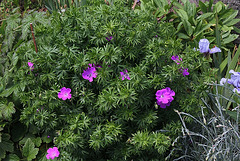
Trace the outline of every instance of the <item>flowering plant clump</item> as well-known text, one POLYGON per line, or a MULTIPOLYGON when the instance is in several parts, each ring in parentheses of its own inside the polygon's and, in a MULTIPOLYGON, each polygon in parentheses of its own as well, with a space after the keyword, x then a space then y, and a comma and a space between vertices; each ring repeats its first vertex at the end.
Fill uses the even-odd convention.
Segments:
POLYGON ((54 148, 49 148, 47 151, 48 154, 46 156, 47 159, 54 159, 55 157, 59 157, 59 153, 60 154, 57 147, 52 147, 54 148))
POLYGON ((171 58, 175 63, 180 64, 182 60, 182 58, 179 58, 177 54, 176 56, 172 56, 171 58))
POLYGON ((70 95, 71 89, 69 88, 64 87, 62 88, 61 88, 59 93, 58 94, 58 98, 62 99, 63 100, 70 99, 71 97, 71 93, 70 95))
POLYGON ((184 77, 187 75, 189 75, 188 68, 184 68, 182 66, 179 70, 181 74, 182 73, 184 77))
MULTIPOLYGON (((187 75, 189 75, 188 68, 186 68, 180 67, 179 69, 180 73, 182 73, 184 77, 187 75)), ((171 58, 175 63, 180 64, 181 64, 182 60, 182 58, 179 58, 177 54, 176 56, 172 56, 171 58)))
POLYGON ((221 49, 217 47, 216 46, 211 49, 209 47, 210 44, 208 40, 206 39, 201 39, 199 42, 199 49, 198 49, 200 52, 206 54, 204 55, 212 54, 217 52, 221 52, 221 49))
POLYGON ((220 82, 221 85, 225 84, 227 82, 229 84, 233 85, 234 87, 233 92, 235 92, 240 93, 240 72, 235 72, 234 70, 230 70, 229 73, 232 74, 230 79, 222 78, 220 82))
POLYGON ((127 75, 128 71, 126 69, 122 72, 120 72, 121 78, 122 80, 126 79, 130 80, 130 78, 128 74, 127 75))
POLYGON ((107 41, 111 41, 112 37, 113 36, 108 36, 110 37, 106 37, 107 41))
POLYGON ((89 69, 84 70, 83 74, 82 72, 82 77, 87 80, 89 80, 89 82, 92 82, 94 77, 95 79, 97 76, 96 68, 91 64, 88 65, 91 66, 87 68, 89 69))
POLYGON ((166 89, 159 90, 157 91, 155 95, 156 95, 157 103, 161 108, 166 108, 166 106, 170 106, 170 103, 174 100, 173 96, 175 96, 175 92, 168 87, 164 88, 166 89))
POLYGON ((34 67, 33 65, 35 65, 31 62, 28 62, 28 66, 30 67, 31 71, 33 71, 34 67))
MULTIPOLYGON (((121 0, 114 0, 110 6, 104 4, 103 0, 87 1, 90 5, 81 9, 73 7, 67 8, 64 14, 52 13, 45 27, 37 35, 39 49, 37 55, 27 40, 23 41, 8 58, 9 66, 3 69, 7 72, 0 74, 0 106, 5 98, 7 107, 11 107, 12 111, 8 116, 15 112, 17 117, 21 119, 20 124, 26 125, 26 138, 29 132, 37 139, 41 137, 41 145, 34 145, 33 150, 41 147, 39 154, 35 153, 36 160, 47 159, 41 154, 49 149, 44 147, 53 145, 62 149, 58 160, 124 160, 163 160, 171 145, 171 140, 175 139, 175 132, 162 133, 160 129, 179 129, 180 125, 171 123, 179 120, 172 109, 177 109, 194 113, 198 110, 199 100, 208 88, 203 82, 208 82, 214 78, 214 72, 209 73, 210 68, 202 68, 202 63, 208 67, 209 60, 203 58, 201 53, 186 49, 184 42, 175 35, 176 29, 171 23, 157 21, 155 16, 141 12, 137 14, 127 7, 125 2, 121 0), (38 69, 36 78, 33 74, 26 74, 26 65, 29 59, 38 69), (154 108, 157 103, 160 108, 166 108, 171 105, 171 109, 158 111, 154 108), (181 53, 176 56, 172 57, 175 53, 181 53), (14 105, 20 107, 14 110, 14 105), (44 110, 39 109, 44 105, 44 110), (98 79, 92 83, 94 78, 98 79), (110 41, 106 41, 106 36, 110 41), (72 101, 62 101, 68 99, 72 101), (191 74, 188 73, 191 68, 191 74)), ((18 160, 26 160, 27 153, 18 160)), ((0 109, 0 116, 4 117, 6 112, 2 113, 0 109)), ((36 24, 40 30, 44 26, 36 24)), ((24 127, 12 122, 19 127, 24 127)), ((4 128, 4 132, 9 130, 4 128)), ((12 126, 8 127, 12 130, 12 126)))

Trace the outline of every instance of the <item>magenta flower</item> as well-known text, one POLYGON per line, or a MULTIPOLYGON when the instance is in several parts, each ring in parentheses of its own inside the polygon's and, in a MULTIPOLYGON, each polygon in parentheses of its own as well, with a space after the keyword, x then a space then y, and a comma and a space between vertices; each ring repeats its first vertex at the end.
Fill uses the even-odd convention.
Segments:
POLYGON ((70 99, 71 97, 71 93, 70 95, 71 90, 72 89, 68 88, 62 87, 64 88, 61 88, 59 93, 58 94, 58 98, 62 99, 63 100, 70 99))
POLYGON ((175 92, 168 87, 164 88, 166 89, 159 90, 157 91, 155 95, 156 95, 157 102, 158 106, 159 104, 161 108, 166 108, 166 106, 170 106, 170 103, 174 100, 173 96, 175 96, 175 92))
POLYGON ((179 59, 178 55, 174 56, 171 57, 171 58, 175 63, 180 64, 182 60, 182 58, 179 59))
POLYGON ((122 72, 120 72, 121 76, 122 81, 123 80, 126 79, 130 80, 130 78, 128 74, 127 75, 128 71, 126 69, 122 72))
POLYGON ((112 36, 110 36, 105 38, 109 41, 112 39, 112 36))
POLYGON ((33 65, 35 65, 31 62, 28 62, 28 66, 30 67, 31 71, 33 71, 34 67, 33 65))
POLYGON ((179 70, 181 74, 182 73, 184 77, 187 75, 189 75, 188 68, 182 68, 182 66, 179 70))
POLYGON ((82 72, 82 77, 87 80, 89 80, 89 82, 92 82, 94 77, 95 79, 97 76, 96 68, 91 64, 89 64, 90 68, 88 66, 88 69, 84 70, 83 74, 82 72))
POLYGON ((99 64, 95 65, 96 64, 89 64, 90 67, 98 68, 102 68, 103 67, 99 64))
POLYGON ((54 159, 55 157, 59 157, 59 153, 60 154, 57 147, 52 147, 54 148, 49 148, 47 151, 48 154, 46 156, 47 159, 54 159))

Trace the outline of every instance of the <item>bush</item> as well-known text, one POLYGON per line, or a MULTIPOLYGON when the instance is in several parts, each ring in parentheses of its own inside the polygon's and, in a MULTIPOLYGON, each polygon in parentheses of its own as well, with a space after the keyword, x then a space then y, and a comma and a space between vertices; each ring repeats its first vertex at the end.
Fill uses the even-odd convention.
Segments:
MULTIPOLYGON (((117 1, 109 6, 97 1, 87 7, 67 9, 65 13, 54 13, 45 21, 50 24, 46 26, 39 23, 35 24, 35 35, 38 47, 38 54, 34 50, 33 42, 27 38, 21 41, 16 47, 9 51, 5 50, 3 54, 5 58, 5 65, 1 74, 0 95, 4 105, 8 104, 7 114, 1 113, 2 123, 5 127, 2 132, 7 135, 7 126, 11 133, 11 141, 17 143, 21 147, 33 149, 33 153, 29 153, 21 148, 17 148, 8 157, 30 158, 45 159, 47 148, 57 146, 60 152, 60 160, 162 160, 172 141, 176 135, 180 124, 174 122, 179 119, 172 109, 177 109, 194 114, 198 111, 199 98, 205 95, 204 91, 209 87, 205 83, 213 81, 216 70, 210 69, 208 60, 201 53, 183 45, 180 39, 175 38, 175 29, 171 23, 158 23, 154 17, 142 13, 136 14, 125 7, 123 1, 117 1), (156 92, 169 86, 175 93, 174 99, 166 109, 159 108, 156 102, 156 92), (94 78, 87 80, 88 76, 85 72, 89 70, 95 70, 94 78), (170 57, 178 55, 180 64, 175 63, 170 57), (183 72, 188 69, 189 74, 183 77, 183 72), (62 87, 70 88, 71 92, 67 89, 62 87), (19 152, 23 153, 22 157, 19 152)), ((16 32, 20 35, 24 30, 16 32)), ((12 148, 4 150, 12 152, 12 148)), ((9 135, 5 138, 9 141, 9 135)))

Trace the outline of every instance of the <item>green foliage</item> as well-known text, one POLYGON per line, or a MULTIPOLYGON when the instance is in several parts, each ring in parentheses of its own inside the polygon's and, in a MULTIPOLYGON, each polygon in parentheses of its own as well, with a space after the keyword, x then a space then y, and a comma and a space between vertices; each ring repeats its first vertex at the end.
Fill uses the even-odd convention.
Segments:
POLYGON ((57 11, 65 12, 65 8, 74 7, 78 7, 86 5, 87 1, 85 0, 61 0, 57 1, 53 0, 46 0, 44 1, 45 5, 45 6, 51 14, 52 12, 57 11))
POLYGON ((238 117, 239 113, 239 105, 240 99, 239 95, 235 94, 233 100, 218 93, 220 87, 215 84, 217 89, 216 93, 208 93, 212 101, 211 104, 207 104, 203 99, 204 104, 206 105, 202 107, 202 111, 203 112, 199 113, 199 117, 195 117, 187 113, 176 110, 181 120, 183 129, 182 134, 177 142, 176 142, 174 150, 177 151, 181 150, 181 154, 178 159, 182 159, 189 160, 187 159, 196 160, 239 160, 240 153, 238 148, 239 146, 239 121, 238 117), (233 103, 232 111, 228 111, 227 107, 223 104, 220 103, 222 99, 229 101, 233 103), (189 117, 194 120, 193 124, 188 125, 185 121, 185 117, 189 117), (230 118, 235 114, 232 113, 235 113, 237 117, 234 119, 230 118), (183 145, 183 149, 178 148, 179 145, 183 145), (235 103, 234 99, 235 97, 237 101, 235 103))
POLYGON ((201 38, 205 37, 211 41, 217 41, 217 46, 223 46, 228 45, 232 47, 229 43, 234 41, 239 35, 234 34, 230 34, 233 29, 233 25, 240 21, 239 19, 233 19, 237 16, 238 11, 230 9, 221 2, 219 2, 214 5, 212 3, 212 1, 203 3, 204 2, 199 2, 199 8, 196 8, 196 5, 187 1, 184 6, 176 10, 181 19, 180 23, 178 26, 179 20, 175 18, 173 23, 177 23, 178 27, 178 31, 176 33, 183 35, 187 32, 187 37, 181 37, 184 39, 189 39, 190 41, 194 40, 196 44, 201 38), (200 10, 204 13, 199 14, 200 10), (212 11, 211 6, 213 6, 213 10, 212 11), (219 41, 218 39, 219 36, 219 41))
POLYGON ((4 132, 10 129, 13 140, 20 148, 16 148, 16 154, 21 159, 30 159, 44 160, 48 147, 57 146, 61 154, 58 160, 158 160, 164 159, 165 154, 179 131, 179 123, 173 123, 179 119, 173 109, 175 108, 195 115, 201 109, 196 106, 202 103, 198 100, 205 95, 205 90, 209 88, 206 83, 212 82, 217 71, 210 68, 211 59, 204 58, 202 54, 185 45, 183 41, 175 36, 176 30, 172 23, 157 22, 155 16, 139 12, 136 13, 126 7, 123 1, 112 1, 110 7, 100 0, 89 2, 89 6, 80 8, 70 7, 63 13, 53 12, 48 18, 44 13, 32 12, 27 13, 22 17, 13 14, 12 21, 6 21, 6 26, 10 26, 8 33, 16 36, 11 39, 6 35, 1 53, 4 57, 0 78, 0 99, 8 99, 4 106, 12 102, 16 107, 14 116, 16 120, 7 122, 0 121, 5 124, 4 132), (170 107, 163 109, 156 106, 155 91, 168 87, 174 90, 176 94, 170 107), (83 79, 82 74, 89 66, 89 64, 101 65, 101 68, 97 68, 97 78, 94 78, 93 82, 83 79), (64 101, 58 98, 58 93, 62 87, 71 88, 72 99, 64 101), (33 23, 39 53, 35 52, 29 26, 29 22, 33 23), (121 80, 120 73, 127 68, 130 80, 121 80), (188 68, 190 75, 185 77, 179 71, 180 67, 188 68), (183 61, 178 65, 170 58, 174 55, 178 55, 183 61), (28 66, 29 61, 35 65, 32 71, 28 66), (112 36, 110 42, 105 38, 112 36), (15 133, 22 127, 21 133, 15 133))
POLYGON ((3 102, 5 101, 1 101, 0 108, 0 112, 1 110, 0 115, 0 119, 4 119, 7 120, 11 119, 12 114, 16 112, 16 110, 15 110, 13 102, 9 102, 7 105, 7 101, 3 102))
POLYGON ((222 62, 220 65, 220 72, 226 71, 226 73, 225 77, 228 78, 229 76, 229 71, 232 70, 237 71, 239 72, 240 70, 238 60, 239 62, 240 51, 239 47, 237 48, 234 48, 232 55, 230 52, 231 51, 228 51, 228 55, 222 62), (237 49, 237 51, 235 50, 237 49))
POLYGON ((30 140, 32 139, 28 138, 24 146, 23 147, 23 154, 27 159, 28 161, 36 158, 36 154, 37 155, 39 150, 38 148, 34 148, 34 143, 30 140))
POLYGON ((238 38, 238 34, 233 34, 230 32, 234 30, 234 25, 240 21, 240 19, 236 19, 238 11, 230 8, 224 4, 220 1, 213 5, 213 0, 207 1, 204 3, 199 0, 199 7, 196 7, 196 3, 192 3, 188 0, 182 1, 183 5, 176 1, 177 0, 172 0, 170 4, 164 0, 153 0, 155 1, 147 0, 143 0, 140 7, 141 11, 137 8, 135 12, 144 12, 147 14, 153 14, 160 20, 158 21, 172 22, 177 30, 175 33, 178 37, 182 39, 188 44, 193 46, 197 46, 199 40, 205 37, 212 42, 216 42, 219 47, 224 46, 233 48, 231 42, 238 38), (173 13, 172 8, 174 11, 173 13))
POLYGON ((6 154, 6 152, 13 152, 13 148, 14 149, 12 141, 10 139, 10 135, 5 133, 4 132, 1 136, 0 145, 0 159, 1 159, 5 158, 6 154))

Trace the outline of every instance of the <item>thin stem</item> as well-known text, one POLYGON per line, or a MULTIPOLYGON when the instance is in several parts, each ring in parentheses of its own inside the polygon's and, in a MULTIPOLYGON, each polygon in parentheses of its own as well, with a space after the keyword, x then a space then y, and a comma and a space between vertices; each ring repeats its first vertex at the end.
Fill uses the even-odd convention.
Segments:
POLYGON ((31 30, 34 43, 36 54, 38 52, 36 43, 33 29, 32 23, 30 23, 31 30))

